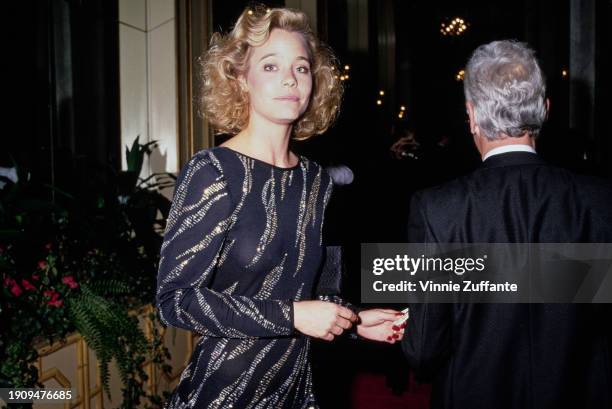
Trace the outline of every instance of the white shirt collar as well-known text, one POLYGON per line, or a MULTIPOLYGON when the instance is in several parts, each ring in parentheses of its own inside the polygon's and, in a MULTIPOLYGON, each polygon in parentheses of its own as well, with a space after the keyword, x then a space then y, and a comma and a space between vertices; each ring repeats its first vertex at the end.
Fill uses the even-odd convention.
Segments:
POLYGON ((483 161, 494 155, 496 155, 511 152, 527 152, 531 153, 536 154, 535 150, 532 146, 523 144, 509 144, 511 145, 506 145, 495 148, 487 152, 483 158, 483 161))

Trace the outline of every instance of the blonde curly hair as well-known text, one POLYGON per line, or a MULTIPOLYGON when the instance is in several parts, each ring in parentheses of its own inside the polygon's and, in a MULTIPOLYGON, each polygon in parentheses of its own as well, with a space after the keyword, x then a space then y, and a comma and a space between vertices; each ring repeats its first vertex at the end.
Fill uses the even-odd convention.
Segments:
POLYGON ((306 42, 310 59, 313 84, 309 105, 304 113, 293 125, 293 138, 299 140, 303 140, 326 131, 338 115, 343 89, 338 77, 339 73, 336 57, 328 47, 320 43, 311 29, 306 15, 300 11, 283 8, 269 8, 259 5, 244 10, 230 33, 225 35, 218 33, 213 34, 210 48, 199 61, 201 65, 201 86, 200 111, 210 122, 217 133, 236 134, 247 126, 249 119, 249 96, 240 86, 239 77, 246 75, 251 47, 259 46, 266 42, 272 30, 277 29, 300 33, 306 42))

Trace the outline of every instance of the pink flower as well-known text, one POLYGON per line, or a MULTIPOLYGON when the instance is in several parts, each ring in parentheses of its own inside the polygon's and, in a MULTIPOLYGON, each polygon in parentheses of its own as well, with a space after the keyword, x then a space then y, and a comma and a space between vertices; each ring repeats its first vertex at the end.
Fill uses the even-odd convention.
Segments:
POLYGON ((34 281, 38 281, 40 277, 38 274, 33 274, 31 277, 32 280, 34 281))
POLYGON ((62 278, 62 282, 67 285, 72 289, 78 288, 79 286, 77 282, 75 281, 73 276, 66 276, 62 278))
POLYGON ((57 291, 53 290, 47 290, 43 292, 43 295, 50 298, 50 300, 46 302, 46 304, 55 307, 61 307, 63 304, 63 300, 59 299, 60 295, 57 291))
POLYGON ((49 305, 53 307, 59 308, 60 307, 63 305, 63 300, 59 299, 57 300, 52 300, 46 303, 49 305))
POLYGON ((48 242, 50 243, 47 243, 44 247, 45 250, 47 251, 51 251, 52 249, 52 243, 48 242))
POLYGON ((10 291, 15 297, 17 297, 21 295, 23 291, 22 290, 19 286, 18 284, 13 281, 13 285, 11 286, 10 291))
POLYGON ((26 291, 35 291, 36 289, 30 282, 25 279, 21 279, 21 284, 26 291))
POLYGON ((4 287, 8 287, 10 292, 16 297, 20 296, 23 292, 21 288, 16 282, 15 280, 9 277, 6 277, 3 282, 4 287))
POLYGON ((13 279, 9 277, 5 277, 3 281, 4 288, 5 287, 9 287, 11 286, 15 283, 14 279, 13 279))
POLYGON ((44 260, 40 260, 39 262, 38 260, 37 266, 39 269, 44 270, 48 267, 48 263, 44 260))

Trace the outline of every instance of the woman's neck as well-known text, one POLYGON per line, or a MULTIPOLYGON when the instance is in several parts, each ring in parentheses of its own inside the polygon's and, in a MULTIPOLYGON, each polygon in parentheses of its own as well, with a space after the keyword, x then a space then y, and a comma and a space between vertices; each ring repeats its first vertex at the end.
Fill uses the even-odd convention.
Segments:
POLYGON ((291 167, 296 165, 298 160, 297 156, 289 151, 289 143, 292 130, 292 125, 276 124, 266 124, 266 126, 262 126, 252 121, 249 125, 235 136, 227 141, 222 145, 240 152, 278 167, 291 167))

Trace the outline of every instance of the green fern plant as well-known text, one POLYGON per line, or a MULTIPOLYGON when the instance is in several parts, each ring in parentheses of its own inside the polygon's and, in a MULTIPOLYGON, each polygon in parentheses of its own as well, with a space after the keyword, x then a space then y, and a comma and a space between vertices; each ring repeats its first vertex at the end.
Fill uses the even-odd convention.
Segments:
MULTIPOLYGON (((138 365, 134 365, 134 361, 143 362, 148 352, 148 342, 143 332, 139 327, 137 318, 128 315, 127 310, 111 298, 129 293, 130 289, 123 283, 113 280, 108 280, 89 284, 83 284, 79 295, 70 299, 68 303, 69 312, 77 329, 96 354, 100 370, 101 381, 107 396, 111 397, 109 385, 109 364, 114 359, 117 365, 120 377, 125 390, 134 390, 135 383, 141 386, 147 376, 138 365)), ((139 394, 127 393, 137 400, 139 394)), ((140 388, 135 388, 140 392, 140 388)))
POLYGON ((138 138, 126 150, 127 170, 118 172, 91 161, 75 157, 58 163, 62 172, 77 176, 67 184, 48 186, 39 181, 47 179, 16 166, 17 180, 0 177, 5 184, 0 190, 0 337, 0 387, 40 387, 35 361, 38 357, 36 345, 44 340, 50 344, 78 330, 96 353, 99 360, 105 394, 110 397, 109 363, 116 362, 123 383, 121 408, 145 407, 160 408, 164 397, 144 391, 147 378, 144 363, 156 365, 155 373, 171 374, 168 351, 164 346, 159 318, 155 313, 149 316, 151 334, 148 340, 139 329, 137 319, 127 312, 149 304, 155 297, 155 279, 163 231, 171 202, 160 192, 174 184, 175 176, 165 173, 154 173, 144 178, 140 177, 144 161, 155 149, 155 142, 140 143, 138 138))

